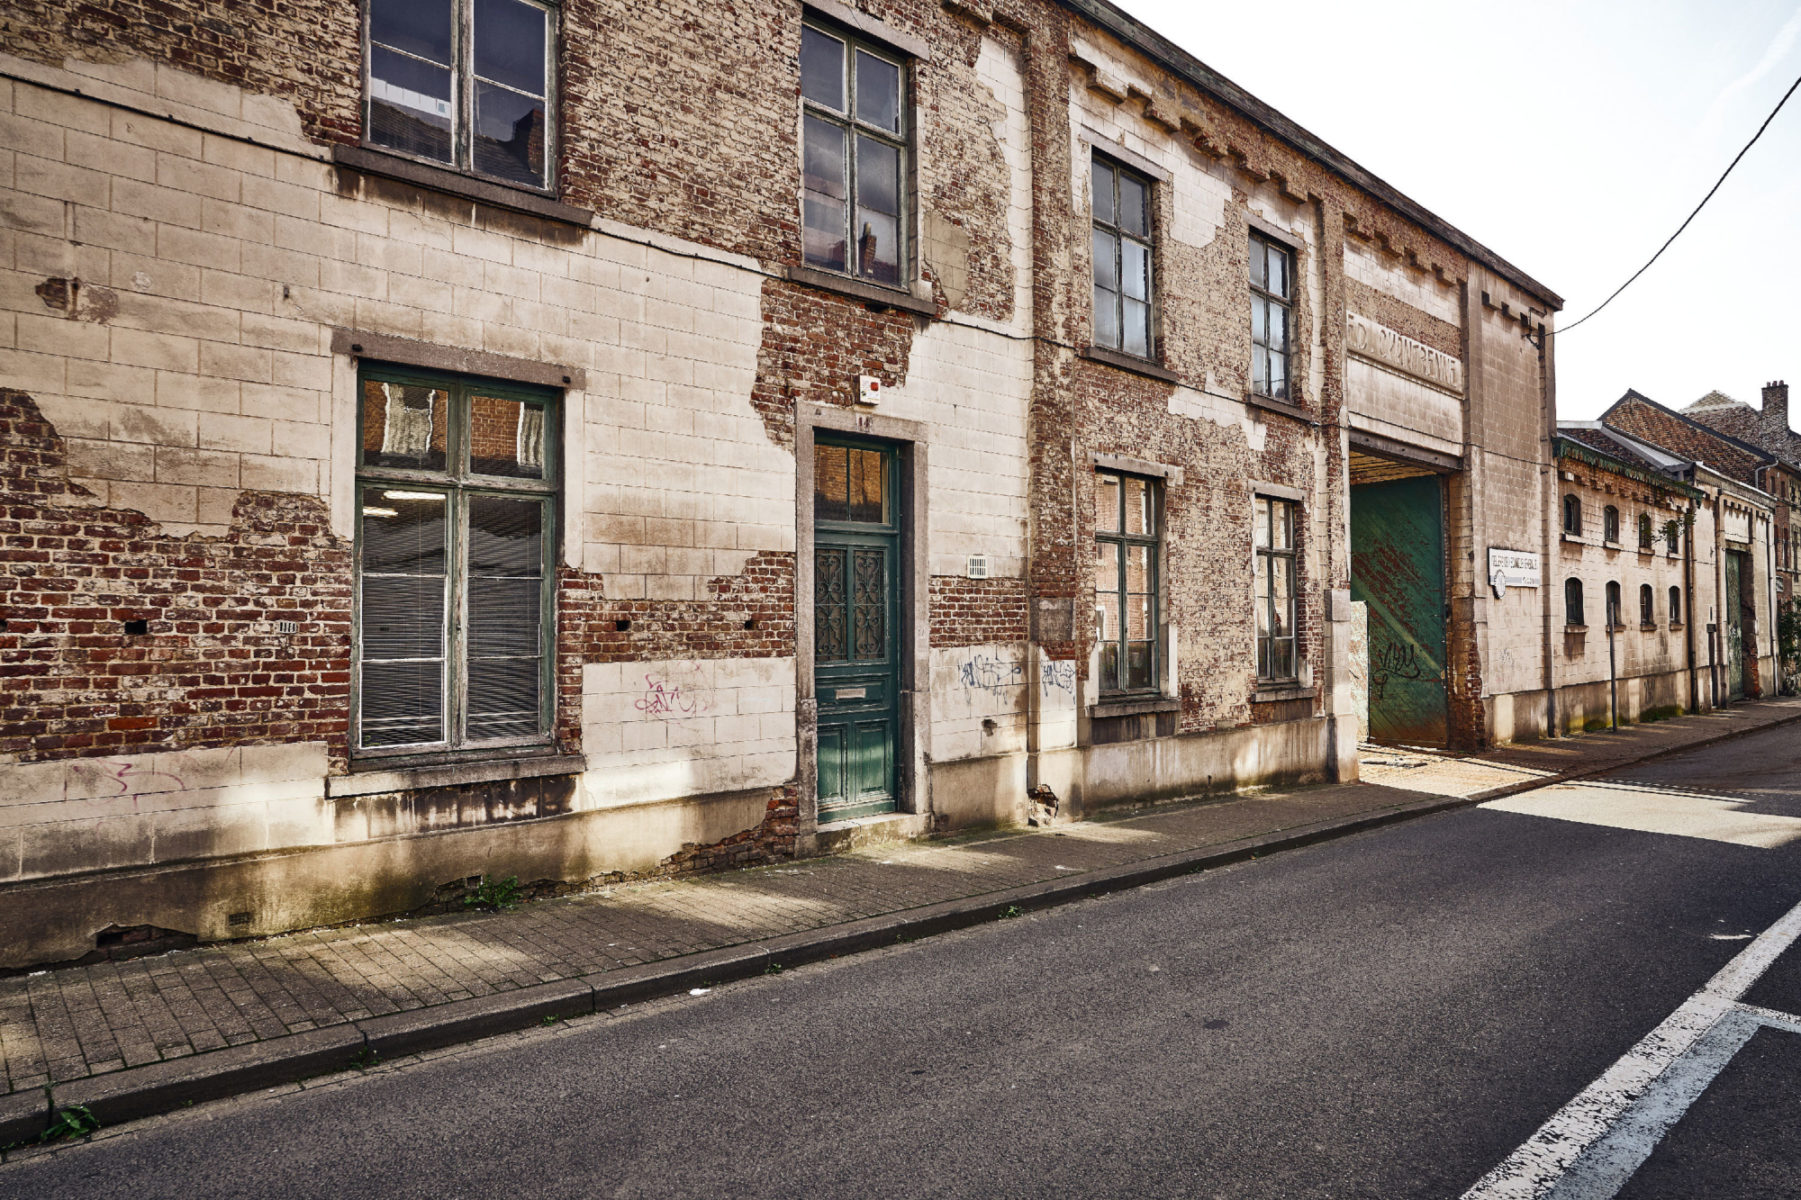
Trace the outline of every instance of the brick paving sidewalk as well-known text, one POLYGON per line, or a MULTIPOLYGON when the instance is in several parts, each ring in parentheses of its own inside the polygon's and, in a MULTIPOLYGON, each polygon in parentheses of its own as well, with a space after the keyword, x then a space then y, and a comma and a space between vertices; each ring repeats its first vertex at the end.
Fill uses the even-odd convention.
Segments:
POLYGON ((1465 774, 1489 766, 1516 780, 1515 760, 1543 763, 1549 772, 1603 768, 1667 749, 1801 717, 1801 702, 1776 702, 1634 730, 1632 740, 1600 735, 1468 759, 1442 758, 1421 768, 1372 767, 1371 774, 1398 787, 1359 784, 1240 796, 1215 802, 1165 807, 1038 832, 884 846, 845 855, 681 880, 641 884, 530 904, 510 914, 469 913, 320 930, 0 979, 0 1092, 17 1092, 239 1045, 563 980, 600 977, 640 965, 1091 873, 1311 826, 1350 821, 1416 804, 1419 791, 1469 795, 1465 774))

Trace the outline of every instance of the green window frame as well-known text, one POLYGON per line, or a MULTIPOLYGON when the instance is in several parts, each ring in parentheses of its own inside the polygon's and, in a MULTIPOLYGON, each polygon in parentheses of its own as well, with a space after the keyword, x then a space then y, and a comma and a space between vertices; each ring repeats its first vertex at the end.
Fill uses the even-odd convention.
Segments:
POLYGON ((365 364, 359 368, 351 745, 355 757, 456 753, 547 744, 552 738, 555 701, 555 596, 560 458, 558 391, 428 370, 365 364))
POLYGON ((1093 345, 1150 360, 1156 354, 1156 323, 1154 310, 1152 180, 1096 153, 1091 162, 1091 206, 1093 269, 1093 345))
POLYGON ((1251 392, 1273 399, 1288 400, 1290 395, 1290 353, 1295 254, 1291 248, 1254 230, 1249 235, 1249 273, 1252 339, 1251 392))
POLYGON ((1299 668, 1297 616, 1297 502, 1260 495, 1255 498, 1255 586, 1257 657, 1257 680, 1283 682, 1296 680, 1299 668))
POLYGON ((912 279, 909 240, 912 135, 907 60, 888 49, 826 22, 810 19, 802 24, 800 58, 802 113, 801 145, 803 258, 805 265, 893 288, 906 288, 912 279))
POLYGON ((1156 480, 1104 468, 1096 472, 1096 521, 1095 596, 1096 634, 1100 652, 1099 688, 1102 694, 1156 693, 1160 687, 1161 630, 1159 585, 1162 514, 1162 496, 1156 480))

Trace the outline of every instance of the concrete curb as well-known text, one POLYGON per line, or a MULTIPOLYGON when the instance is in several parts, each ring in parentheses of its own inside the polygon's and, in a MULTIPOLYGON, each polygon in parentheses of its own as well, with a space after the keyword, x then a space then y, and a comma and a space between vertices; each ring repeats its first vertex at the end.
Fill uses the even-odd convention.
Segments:
POLYGON ((548 1020, 583 1015, 764 974, 772 967, 798 966, 969 927, 1021 912, 1039 910, 1352 835, 1560 782, 1611 772, 1667 755, 1716 744, 1801 720, 1799 711, 1778 720, 1591 768, 1575 769, 1462 797, 1432 796, 1361 815, 1286 829, 1074 876, 681 957, 588 978, 559 981, 355 1022, 0 1096, 0 1148, 29 1145, 60 1108, 84 1104, 104 1126, 118 1123, 395 1057, 537 1026, 548 1020))

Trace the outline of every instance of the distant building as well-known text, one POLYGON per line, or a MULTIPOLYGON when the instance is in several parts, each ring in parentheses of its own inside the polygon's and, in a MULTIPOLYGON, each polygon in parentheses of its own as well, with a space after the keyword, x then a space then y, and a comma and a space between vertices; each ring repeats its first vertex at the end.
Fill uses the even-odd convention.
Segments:
POLYGON ((1779 603, 1801 604, 1801 436, 1789 424, 1789 388, 1785 381, 1773 381, 1762 388, 1762 409, 1755 409, 1716 390, 1680 411, 1686 416, 1717 431, 1763 450, 1772 459, 1764 468, 1760 486, 1776 499, 1775 554, 1779 603))

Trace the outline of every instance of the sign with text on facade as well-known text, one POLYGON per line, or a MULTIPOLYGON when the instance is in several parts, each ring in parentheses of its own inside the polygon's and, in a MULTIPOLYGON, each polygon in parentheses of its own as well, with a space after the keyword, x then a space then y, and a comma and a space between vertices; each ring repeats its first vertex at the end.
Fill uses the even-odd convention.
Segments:
POLYGON ((1535 588, 1540 587, 1542 582, 1541 561, 1537 553, 1495 548, 1488 550, 1489 580, 1498 599, 1508 587, 1535 588))

